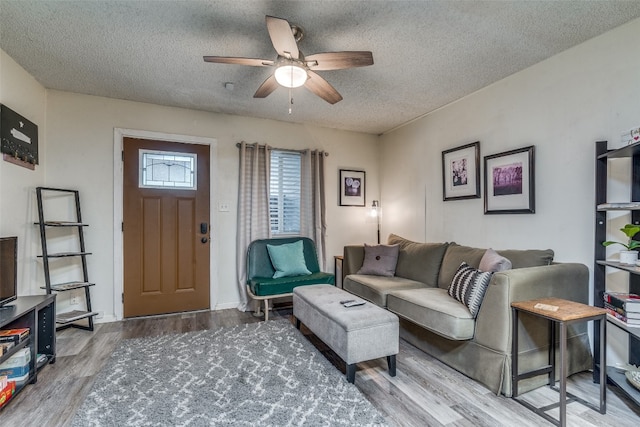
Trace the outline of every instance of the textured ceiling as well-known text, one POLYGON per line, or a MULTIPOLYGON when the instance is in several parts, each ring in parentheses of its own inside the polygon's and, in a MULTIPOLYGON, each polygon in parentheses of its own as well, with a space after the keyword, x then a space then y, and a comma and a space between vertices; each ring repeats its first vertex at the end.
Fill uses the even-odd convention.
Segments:
POLYGON ((640 1, 268 1, 264 0, 204 1, 62 1, 0 0, 0 47, 47 88, 194 109, 318 125, 377 134, 385 132, 628 21, 640 16, 640 1), (344 96, 344 100, 332 106, 303 88, 293 90, 293 113, 288 115, 288 90, 280 88, 265 99, 253 99, 254 92, 270 73, 272 68, 204 63, 203 55, 236 56, 276 59, 266 28, 266 14, 283 18, 305 29, 305 37, 299 45, 304 54, 348 50, 371 50, 375 61, 373 66, 346 70, 318 72, 344 96), (224 88, 226 81, 235 83, 232 92, 224 88))

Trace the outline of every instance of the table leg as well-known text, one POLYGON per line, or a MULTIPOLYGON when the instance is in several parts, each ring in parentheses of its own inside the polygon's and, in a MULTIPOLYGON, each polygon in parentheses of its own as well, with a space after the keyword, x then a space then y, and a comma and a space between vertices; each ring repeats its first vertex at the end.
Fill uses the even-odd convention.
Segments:
POLYGON ((512 307, 512 353, 511 357, 512 367, 512 397, 514 398, 518 396, 518 310, 512 307))
POLYGON ((607 368, 606 361, 606 317, 604 316, 597 321, 600 327, 600 413, 605 415, 606 411, 606 381, 607 383, 606 372, 607 368))
POLYGON ((556 352, 555 348, 556 340, 556 322, 549 320, 549 332, 550 338, 549 359, 549 363, 551 368, 549 381, 549 385, 554 388, 555 382, 556 372, 555 368, 556 364, 556 352))
POLYGON ((566 426, 566 401, 567 397, 566 390, 567 368, 567 353, 566 349, 567 345, 567 326, 565 322, 559 322, 560 334, 560 380, 559 378, 560 386, 560 426, 562 427, 566 426))

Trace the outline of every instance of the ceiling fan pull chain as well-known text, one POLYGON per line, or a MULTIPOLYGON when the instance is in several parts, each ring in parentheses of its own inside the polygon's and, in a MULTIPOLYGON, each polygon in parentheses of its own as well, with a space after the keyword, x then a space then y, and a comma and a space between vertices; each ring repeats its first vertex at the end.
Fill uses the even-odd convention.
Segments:
POLYGON ((289 88, 289 107, 288 112, 290 116, 292 113, 292 107, 293 103, 292 92, 291 88, 289 88))

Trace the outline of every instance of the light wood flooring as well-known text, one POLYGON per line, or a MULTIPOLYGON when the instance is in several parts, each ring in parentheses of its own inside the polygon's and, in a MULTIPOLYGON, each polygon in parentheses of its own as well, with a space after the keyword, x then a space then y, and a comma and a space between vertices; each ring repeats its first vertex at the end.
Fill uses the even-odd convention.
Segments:
MULTIPOLYGON (((385 417, 391 426, 543 426, 552 425, 514 400, 493 394, 483 386, 441 363, 402 340, 397 360, 397 376, 391 379, 388 375, 385 358, 358 364, 355 384, 385 417)), ((89 391, 94 380, 115 347, 123 339, 216 328, 260 321, 250 313, 243 313, 231 309, 213 312, 202 312, 122 321, 97 325, 95 332, 70 329, 59 332, 57 340, 57 362, 41 369, 36 384, 27 386, 0 414, 0 427, 34 426, 68 426, 75 412, 89 391)), ((568 425, 584 427, 612 425, 622 427, 640 426, 640 411, 610 386, 607 395, 607 415, 602 415, 575 402, 567 405, 568 425)), ((582 373, 570 378, 569 391, 593 403, 597 403, 599 386, 592 383, 590 373, 582 373)), ((546 405, 557 401, 558 393, 543 387, 522 396, 538 406, 546 405)), ((344 373, 344 363, 320 341, 303 328, 303 332, 334 365, 344 373)), ((273 312, 272 319, 286 318, 292 321, 291 309, 281 308, 273 312)), ((557 409, 549 413, 557 417, 557 409)))

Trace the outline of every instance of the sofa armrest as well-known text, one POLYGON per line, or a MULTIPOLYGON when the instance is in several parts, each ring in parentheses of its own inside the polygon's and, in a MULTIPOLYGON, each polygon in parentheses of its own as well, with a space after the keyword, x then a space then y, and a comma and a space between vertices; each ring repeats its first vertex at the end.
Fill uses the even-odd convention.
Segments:
POLYGON ((343 278, 350 274, 355 274, 362 267, 364 260, 364 245, 350 245, 344 247, 342 270, 342 276, 343 278))
MULTIPOLYGON (((494 274, 488 287, 476 320, 475 340, 482 345, 500 351, 510 352, 512 329, 511 302, 550 297, 554 297, 589 304, 589 271, 585 265, 576 263, 560 263, 546 266, 533 267, 508 270, 494 274)), ((545 322, 540 319, 531 319, 524 315, 520 317, 527 326, 521 335, 520 351, 546 344, 548 329, 545 322), (530 324, 538 320, 536 325, 530 324)))

